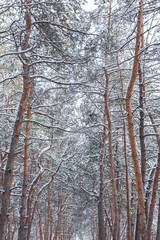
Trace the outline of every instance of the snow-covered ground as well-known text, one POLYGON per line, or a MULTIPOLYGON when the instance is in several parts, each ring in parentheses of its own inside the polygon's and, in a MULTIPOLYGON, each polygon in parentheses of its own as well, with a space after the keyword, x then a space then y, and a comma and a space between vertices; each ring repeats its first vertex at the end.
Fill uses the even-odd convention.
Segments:
POLYGON ((86 235, 86 234, 82 236, 84 237, 79 238, 81 237, 75 236, 71 239, 73 240, 90 240, 91 238, 92 237, 87 234, 88 235, 86 235))

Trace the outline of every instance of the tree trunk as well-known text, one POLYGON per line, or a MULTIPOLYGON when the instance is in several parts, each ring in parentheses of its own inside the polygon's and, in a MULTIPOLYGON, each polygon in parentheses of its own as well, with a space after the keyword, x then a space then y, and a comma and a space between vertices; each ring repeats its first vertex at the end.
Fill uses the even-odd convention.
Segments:
POLYGON ((105 114, 104 112, 104 121, 103 138, 103 142, 101 151, 100 162, 100 182, 99 191, 98 208, 98 217, 99 233, 99 240, 101 240, 105 239, 105 232, 104 215, 104 206, 103 199, 104 183, 104 159, 105 153, 106 137, 106 131, 107 131, 105 123, 106 123, 105 114))
MULTIPOLYGON (((124 138, 123 143, 124 141, 124 155, 125 163, 126 179, 126 190, 127 206, 127 239, 130 240, 131 240, 131 220, 130 203, 130 197, 129 180, 129 176, 128 165, 127 152, 126 135, 126 124, 125 120, 123 120, 123 124, 124 138)), ((117 54, 117 64, 119 69, 121 84, 121 89, 122 99, 124 99, 124 89, 123 80, 123 76, 119 63, 119 59, 117 54)), ((124 104, 119 107, 121 107, 122 115, 123 113, 123 109, 125 112, 125 106, 124 104)))
POLYGON ((141 171, 138 156, 136 144, 133 116, 132 113, 131 98, 136 80, 137 78, 137 74, 139 62, 140 54, 140 47, 142 29, 143 17, 143 0, 141 0, 139 9, 137 27, 137 34, 136 38, 135 55, 134 61, 131 78, 128 86, 126 98, 126 109, 127 113, 128 127, 130 143, 132 155, 133 164, 134 164, 135 175, 136 179, 138 196, 139 210, 139 224, 141 232, 141 236, 143 240, 147 240, 146 231, 146 219, 144 207, 144 198, 143 185, 141 171))
POLYGON ((108 130, 109 146, 109 150, 110 168, 110 172, 112 188, 113 201, 114 207, 115 216, 114 223, 113 235, 113 239, 116 240, 118 239, 119 227, 119 215, 118 210, 117 195, 115 179, 114 161, 113 159, 112 142, 112 125, 109 111, 108 102, 108 94, 109 80, 109 76, 107 70, 105 69, 106 86, 105 93, 105 114, 107 118, 108 124, 108 130))
MULTIPOLYGON (((18 144, 23 118, 27 103, 30 85, 29 70, 30 68, 28 64, 30 59, 26 57, 25 53, 22 53, 21 56, 23 60, 23 91, 19 106, 17 115, 11 140, 9 152, 4 177, 4 185, 2 197, 2 204, 0 218, 0 238, 1 240, 5 240, 8 215, 8 213, 10 198, 11 189, 13 178, 14 161, 16 156, 16 152, 18 144)), ((25 35, 24 40, 21 47, 22 51, 26 50, 28 48, 28 44, 31 30, 31 17, 29 9, 27 9, 26 12, 25 16, 26 24, 26 31, 25 35)), ((29 2, 31 1, 26 1, 29 2)))
MULTIPOLYGON (((141 172, 142 176, 143 188, 144 188, 145 179, 146 171, 146 153, 144 137, 144 103, 144 89, 143 78, 141 68, 140 62, 138 68, 139 78, 139 98, 140 116, 140 126, 139 130, 140 136, 140 141, 141 159, 141 172)), ((137 240, 140 239, 140 235, 139 220, 139 208, 138 206, 137 213, 136 231, 136 238, 137 240)), ((146 214, 146 211, 145 212, 146 214)))
POLYGON ((135 217, 137 210, 137 197, 136 184, 134 180, 135 179, 132 179, 131 188, 131 209, 132 207, 134 211, 134 215, 131 219, 131 240, 135 240, 136 239, 135 237, 135 233, 136 219, 136 215, 135 217))
POLYGON ((137 207, 136 221, 136 225, 135 234, 135 238, 136 240, 140 240, 141 238, 141 232, 139 218, 139 204, 137 207))
POLYGON ((145 117, 144 112, 144 96, 143 98, 144 94, 144 87, 142 73, 140 63, 139 64, 139 69, 138 67, 139 77, 139 99, 140 115, 140 141, 141 157, 141 166, 142 180, 144 185, 145 180, 146 170, 146 153, 144 137, 144 115, 145 117))
POLYGON ((38 225, 39 223, 39 230, 40 240, 43 240, 43 236, 42 223, 41 215, 38 209, 37 210, 39 218, 38 225))
MULTIPOLYGON (((158 155, 157 165, 156 169, 155 174, 153 185, 152 196, 150 206, 148 219, 147 224, 147 232, 148 240, 151 240, 151 233, 153 220, 155 204, 156 202, 156 195, 158 187, 158 180, 160 172, 160 135, 158 136, 157 137, 157 142, 159 150, 158 155)), ((152 122, 153 125, 154 123, 154 121, 152 116, 150 113, 150 118, 152 122)), ((154 129, 155 133, 158 133, 158 131, 156 127, 156 126, 152 125, 154 126, 154 129)))
POLYGON ((156 240, 159 240, 160 238, 160 197, 159 200, 159 205, 158 216, 157 227, 157 231, 156 240))
POLYGON ((126 189, 127 205, 127 239, 130 240, 131 240, 131 220, 130 207, 130 203, 129 188, 129 180, 128 165, 127 153, 126 138, 126 125, 125 121, 123 121, 124 131, 124 154, 125 162, 126 178, 126 189))
POLYGON ((160 170, 160 151, 158 154, 158 161, 156 170, 155 175, 153 186, 152 195, 151 201, 149 214, 148 218, 147 227, 147 239, 150 240, 151 240, 151 234, 153 219, 154 211, 156 200, 156 195, 158 187, 158 181, 160 170))
MULTIPOLYGON (((108 103, 108 97, 109 81, 109 79, 110 81, 108 72, 106 68, 107 64, 107 61, 108 55, 106 51, 105 56, 105 66, 104 71, 106 83, 105 86, 105 95, 104 93, 105 105, 104 118, 106 118, 108 123, 108 133, 109 147, 109 151, 110 169, 110 173, 112 189, 112 195, 113 199, 114 211, 115 216, 114 217, 114 221, 113 236, 113 240, 118 240, 119 236, 119 216, 117 199, 117 195, 115 178, 115 174, 114 163, 113 154, 112 147, 113 149, 112 142, 112 125, 111 120, 108 103)), ((109 3, 109 9, 108 28, 108 37, 110 33, 111 20, 112 6, 112 1, 110 0, 109 3)), ((104 124, 106 124, 105 121, 104 124)))
POLYGON ((97 239, 101 240, 105 239, 105 233, 104 218, 104 214, 103 199, 103 194, 100 193, 98 205, 98 218, 99 234, 99 238, 97 239))
POLYGON ((33 93, 33 86, 32 84, 30 91, 30 95, 28 103, 27 117, 26 130, 25 145, 24 162, 23 182, 22 190, 22 194, 20 210, 20 226, 18 234, 18 240, 22 240, 21 239, 25 240, 26 238, 26 230, 25 226, 26 220, 26 206, 27 194, 28 176, 28 170, 29 152, 29 138, 30 124, 29 120, 31 119, 31 100, 33 93))
POLYGON ((147 184, 146 188, 145 199, 145 207, 146 219, 148 219, 148 214, 150 202, 151 189, 152 187, 153 178, 155 174, 156 167, 155 165, 151 171, 150 171, 147 184))

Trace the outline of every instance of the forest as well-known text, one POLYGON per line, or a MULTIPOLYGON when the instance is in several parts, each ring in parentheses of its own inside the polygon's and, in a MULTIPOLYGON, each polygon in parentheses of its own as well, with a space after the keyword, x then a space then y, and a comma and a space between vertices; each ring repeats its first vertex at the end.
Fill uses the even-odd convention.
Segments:
POLYGON ((94 7, 88 5, 92 0, 0 0, 0 7, 0 240, 156 240, 160 240, 160 108, 160 0, 94 0, 94 7))

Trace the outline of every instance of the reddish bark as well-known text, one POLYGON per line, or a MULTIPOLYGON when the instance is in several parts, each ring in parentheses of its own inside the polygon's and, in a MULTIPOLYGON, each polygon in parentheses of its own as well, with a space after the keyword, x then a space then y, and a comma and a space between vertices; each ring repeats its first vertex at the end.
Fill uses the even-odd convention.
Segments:
POLYGON ((105 69, 106 86, 105 93, 105 115, 107 119, 108 123, 108 130, 109 148, 109 152, 110 168, 110 172, 112 188, 113 202, 114 206, 115 218, 114 222, 113 237, 114 240, 118 239, 119 227, 119 215, 118 210, 117 195, 115 179, 115 174, 114 165, 113 154, 112 147, 113 149, 112 142, 112 126, 111 119, 109 111, 108 102, 108 96, 109 80, 109 76, 107 70, 105 69))
POLYGON ((158 186, 158 180, 160 172, 160 135, 158 135, 158 131, 153 118, 151 114, 149 114, 151 121, 153 125, 154 130, 157 138, 158 150, 159 148, 158 157, 157 164, 155 173, 153 185, 152 196, 150 206, 148 219, 147 224, 147 234, 148 240, 151 240, 151 233, 153 220, 155 204, 156 202, 156 197, 158 186))
MULTIPOLYGON (((104 96, 105 104, 104 119, 106 119, 104 123, 106 126, 106 120, 107 120, 108 124, 108 131, 109 149, 109 153, 110 167, 110 171, 112 190, 112 195, 113 199, 114 211, 115 216, 114 217, 114 221, 113 236, 113 240, 117 240, 119 237, 119 216, 117 198, 117 192, 116 187, 115 176, 114 161, 113 157, 112 134, 112 124, 109 110, 108 101, 108 95, 109 83, 110 81, 108 72, 106 68, 107 64, 107 59, 108 55, 106 52, 105 57, 105 67, 104 71, 106 83, 105 86, 105 92, 104 96)), ((108 28, 108 36, 110 33, 111 20, 112 6, 112 1, 110 0, 109 3, 109 9, 108 28)))
POLYGON ((55 233, 54 240, 62 239, 63 240, 63 217, 64 205, 67 201, 69 196, 69 192, 68 192, 65 197, 66 198, 63 198, 63 194, 61 193, 58 194, 58 221, 55 233))
POLYGON ((151 188, 152 188, 153 178, 155 174, 156 166, 151 170, 151 171, 149 175, 146 189, 145 198, 146 199, 145 202, 145 207, 146 219, 148 219, 148 214, 150 202, 151 188))
MULTIPOLYGON (((26 206, 27 194, 28 176, 28 170, 29 152, 29 139, 30 123, 31 122, 27 121, 26 125, 26 129, 25 146, 24 163, 23 181, 22 192, 21 204, 20 209, 20 226, 18 234, 18 239, 21 240, 23 237, 23 240, 27 239, 26 238, 26 230, 25 226, 26 218, 26 206)), ((30 97, 28 102, 27 119, 28 120, 32 119, 31 118, 31 100, 33 93, 33 86, 32 84, 30 91, 30 97)))
POLYGON ((150 240, 151 240, 151 235, 152 225, 153 221, 154 211, 156 200, 156 195, 158 187, 158 181, 160 170, 160 151, 158 154, 158 161, 156 170, 155 175, 153 186, 152 195, 151 201, 149 214, 148 218, 147 227, 147 239, 150 240))
POLYGON ((43 240, 43 236, 42 223, 41 216, 38 210, 37 208, 37 210, 39 218, 39 223, 38 221, 39 225, 39 230, 40 236, 40 240, 43 240))
MULTIPOLYGON (((5 164, 5 163, 7 156, 8 145, 6 145, 6 152, 3 154, 1 151, 1 144, 0 147, 0 159, 1 163, 0 176, 0 188, 3 189, 4 183, 4 173, 2 169, 4 168, 5 164)), ((0 190, 0 203, 1 205, 1 201, 2 193, 0 190)))
MULTIPOLYGON (((18 145, 19 137, 21 130, 22 123, 27 103, 30 85, 29 70, 30 68, 28 64, 30 59, 26 57, 25 53, 22 53, 21 56, 23 60, 23 91, 19 106, 17 115, 16 120, 15 122, 10 146, 9 151, 4 178, 4 185, 2 197, 2 204, 0 218, 0 238, 1 240, 5 240, 6 232, 7 222, 8 216, 7 218, 8 213, 10 198, 11 189, 13 178, 14 161, 15 161, 17 147, 18 145)), ((30 36, 31 28, 31 18, 29 9, 27 7, 25 16, 26 24, 26 29, 25 36, 23 42, 21 46, 22 51, 26 50, 28 48, 28 44, 30 36)), ((27 1, 28 4, 31 1, 27 1)))
POLYGON ((103 201, 104 181, 104 161, 105 153, 106 137, 106 133, 107 129, 105 123, 105 117, 104 115, 104 120, 103 139, 101 154, 100 159, 100 186, 98 202, 98 218, 99 234, 99 240, 101 240, 105 239, 105 232, 104 215, 104 205, 103 201))
POLYGON ((146 232, 146 219, 144 207, 144 198, 143 185, 141 171, 138 156, 136 144, 136 140, 135 136, 134 125, 133 117, 132 113, 131 98, 136 80, 137 78, 137 74, 139 62, 140 55, 141 41, 142 26, 143 20, 143 0, 141 0, 139 9, 137 27, 137 34, 136 39, 135 54, 132 72, 131 79, 130 79, 127 91, 126 100, 126 107, 128 124, 128 128, 130 143, 132 155, 133 164, 134 164, 135 175, 136 179, 138 196, 139 210, 139 225, 141 232, 142 239, 145 240, 147 239, 146 232))
POLYGON ((127 153, 126 138, 126 124, 124 120, 123 124, 124 130, 124 154, 125 162, 126 178, 126 189, 127 205, 127 239, 130 240, 131 238, 131 220, 130 207, 130 203, 129 188, 129 180, 128 165, 127 153))
POLYGON ((32 210, 33 196, 33 192, 34 188, 39 180, 40 180, 44 172, 44 170, 40 170, 39 174, 37 176, 34 180, 30 188, 27 201, 27 217, 26 221, 25 226, 27 229, 27 240, 29 240, 30 236, 31 227, 32 223, 32 210))
MULTIPOLYGON (((137 208, 137 197, 136 184, 134 179, 132 179, 131 190, 131 206, 133 209, 136 216, 137 208)), ((131 240, 135 240, 135 231, 136 219, 137 218, 133 217, 131 219, 131 240)))
POLYGON ((14 240, 14 238, 16 230, 17 222, 16 224, 15 214, 15 210, 14 208, 13 215, 14 227, 12 233, 12 238, 10 239, 14 240))
POLYGON ((36 185, 41 178, 44 172, 44 170, 41 170, 35 179, 32 184, 28 195, 27 204, 27 218, 26 222, 27 232, 27 240, 31 239, 30 238, 30 235, 32 224, 34 217, 37 205, 38 200, 41 194, 46 187, 50 186, 50 185, 53 181, 55 176, 59 170, 63 162, 63 160, 62 160, 54 174, 52 175, 50 180, 43 186, 42 187, 38 193, 36 197, 36 199, 34 203, 34 206, 32 205, 33 203, 33 191, 36 185), (33 210, 32 207, 33 206, 33 210))
POLYGON ((158 216, 157 227, 157 231, 156 240, 159 240, 160 238, 160 197, 159 200, 159 205, 158 216))
MULTIPOLYGON (((127 239, 130 240, 131 240, 131 221, 130 204, 130 197, 129 180, 129 176, 128 165, 127 152, 126 135, 126 124, 125 120, 123 120, 123 124, 124 138, 123 143, 124 141, 124 155, 125 163, 126 179, 126 190, 127 206, 127 239)), ((120 75, 121 84, 122 90, 121 88, 122 99, 124 99, 124 90, 122 74, 121 68, 120 68, 118 56, 117 57, 117 64, 119 69, 120 75)), ((121 110, 123 114, 123 110, 125 110, 125 106, 122 106, 121 104, 121 110)))
MULTIPOLYGON (((146 152, 145 147, 144 130, 144 115, 144 89, 143 76, 140 63, 139 63, 138 67, 139 81, 139 98, 140 116, 140 128, 139 126, 140 141, 141 159, 141 170, 143 186, 144 186, 145 181, 146 169, 146 152)), ((137 213, 136 231, 136 238, 137 240, 140 239, 139 214, 139 208, 138 206, 137 213)), ((145 45, 143 43, 142 47, 145 45)), ((145 212, 146 214, 146 210, 145 208, 145 212)), ((147 220, 147 215, 146 218, 147 220)), ((141 41, 143 42, 143 40, 141 41)))
POLYGON ((146 152, 145 148, 144 133, 144 87, 142 74, 140 62, 139 65, 138 69, 139 75, 139 99, 140 115, 140 141, 141 157, 141 168, 142 178, 143 184, 144 184, 146 172, 146 152))

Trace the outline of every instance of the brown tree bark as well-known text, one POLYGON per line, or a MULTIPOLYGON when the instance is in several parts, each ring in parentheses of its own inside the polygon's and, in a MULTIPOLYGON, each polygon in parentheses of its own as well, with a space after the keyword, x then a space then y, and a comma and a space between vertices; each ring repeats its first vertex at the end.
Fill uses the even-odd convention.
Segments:
POLYGON ((159 203, 158 216, 157 227, 157 231, 156 240, 159 240, 160 238, 160 197, 159 199, 159 203))
POLYGON ((114 223, 113 235, 113 239, 116 240, 118 239, 119 227, 119 215, 118 210, 117 195, 115 179, 115 174, 114 165, 113 154, 112 147, 113 149, 112 142, 112 125, 109 111, 108 102, 108 96, 109 80, 109 76, 107 70, 105 69, 106 86, 105 93, 105 114, 107 118, 108 124, 108 129, 109 147, 109 152, 110 168, 110 172, 112 188, 113 201, 114 207, 115 216, 114 223))
MULTIPOLYGON (((139 99, 140 117, 140 126, 139 131, 140 137, 140 141, 141 159, 141 170, 143 186, 144 187, 146 171, 146 152, 145 148, 144 131, 144 97, 144 91, 143 74, 141 68, 140 62, 138 66, 139 82, 139 99)), ((136 231, 136 238, 137 240, 140 239, 140 235, 139 218, 139 206, 137 209, 137 214, 136 231)), ((142 46, 143 48, 143 45, 142 46)))
POLYGON ((148 180, 145 192, 145 209, 146 219, 148 219, 148 214, 150 202, 150 198, 152 185, 154 176, 155 175, 156 167, 155 165, 154 167, 150 172, 148 178, 148 180))
POLYGON ((39 218, 38 225, 39 223, 39 230, 40 240, 43 240, 43 235, 42 224, 41 215, 38 209, 37 210, 39 218))
MULTIPOLYGON (((27 240, 30 240, 30 236, 32 224, 34 217, 38 201, 39 198, 44 189, 46 189, 53 181, 55 176, 59 170, 64 160, 62 160, 57 168, 57 169, 53 175, 52 175, 50 180, 43 186, 42 186, 37 195, 35 202, 34 199, 33 200, 34 196, 33 190, 34 192, 35 188, 35 187, 39 180, 41 179, 44 172, 45 171, 41 169, 39 173, 36 177, 31 186, 30 189, 28 196, 27 203, 27 218, 26 222, 27 234, 27 240), (34 206, 33 205, 33 201, 34 201, 34 206)), ((67 200, 66 198, 65 202, 67 200)))
MULTIPOLYGON (((30 187, 27 200, 27 216, 26 220, 25 227, 27 230, 27 240, 29 240, 30 236, 31 229, 32 225, 32 223, 34 216, 37 204, 37 198, 34 203, 33 212, 32 209, 34 198, 34 191, 37 184, 42 178, 43 173, 44 175, 44 170, 42 166, 41 165, 41 160, 44 153, 48 151, 52 148, 53 140, 53 136, 51 136, 51 141, 50 145, 46 148, 45 148, 41 151, 37 161, 40 170, 39 171, 39 172, 33 181, 31 186, 30 187)), ((48 186, 50 185, 54 178, 54 177, 59 170, 63 161, 64 160, 62 160, 55 173, 51 176, 51 180, 49 180, 47 184, 41 188, 39 192, 36 197, 38 198, 43 190, 48 186)), ((53 121, 52 124, 53 126, 53 121)))
MULTIPOLYGON (((28 176, 28 170, 29 152, 29 137, 30 127, 30 123, 31 122, 27 121, 26 126, 26 130, 25 145, 24 162, 23 182, 22 190, 22 194, 20 210, 20 225, 18 235, 18 239, 21 240, 23 237, 23 240, 27 239, 26 238, 26 230, 25 226, 26 218, 26 208, 27 194, 28 176)), ((33 93, 33 83, 30 90, 30 95, 28 101, 27 118, 27 120, 30 120, 31 118, 31 101, 33 93)))
POLYGON ((153 219, 155 205, 156 201, 156 197, 158 186, 158 180, 160 172, 160 135, 158 135, 158 131, 153 118, 151 114, 149 114, 149 116, 153 125, 154 130, 156 135, 159 152, 158 150, 158 157, 156 169, 154 178, 152 194, 150 206, 149 213, 147 221, 147 239, 150 240, 151 240, 151 234, 153 219))
POLYGON ((53 223, 52 208, 51 201, 50 188, 50 184, 48 187, 48 206, 49 220, 49 238, 47 239, 52 240, 53 238, 53 223))
POLYGON ((30 236, 32 221, 32 206, 34 194, 33 193, 34 188, 38 182, 41 178, 44 172, 45 171, 41 169, 34 180, 31 186, 28 194, 27 203, 27 217, 25 225, 25 227, 27 230, 27 240, 29 240, 30 236))
POLYGON ((13 211, 13 215, 14 227, 12 233, 12 238, 10 239, 14 240, 16 238, 14 238, 16 230, 17 222, 16 224, 15 212, 15 208, 13 211))
POLYGON ((160 151, 158 154, 158 161, 156 170, 155 175, 153 186, 152 195, 151 201, 149 214, 147 224, 147 239, 150 240, 151 240, 151 234, 153 219, 154 211, 156 200, 156 196, 158 185, 158 181, 160 170, 160 151))
POLYGON ((59 193, 58 196, 58 220, 56 229, 55 233, 54 240, 62 239, 63 240, 63 217, 64 205, 66 202, 68 198, 69 194, 68 192, 65 197, 66 198, 63 198, 63 194, 61 193, 59 193))
POLYGON ((127 205, 127 239, 130 240, 131 240, 131 220, 130 205, 130 199, 129 192, 130 194, 129 187, 129 179, 128 164, 127 153, 126 138, 126 125, 125 121, 123 121, 124 133, 124 154, 125 162, 126 178, 126 189, 127 205))
MULTIPOLYGON (((29 70, 30 68, 28 64, 29 63, 29 59, 30 58, 26 57, 25 53, 22 53, 21 56, 23 60, 23 91, 19 106, 17 115, 16 120, 14 126, 13 132, 10 145, 8 157, 6 165, 6 168, 4 176, 4 185, 2 197, 2 204, 0 218, 0 238, 1 240, 5 240, 6 232, 7 221, 7 217, 9 206, 11 189, 13 177, 14 161, 16 156, 16 152, 18 144, 23 118, 27 103, 30 85, 29 70)), ((31 17, 29 7, 28 9, 27 7, 25 16, 26 26, 26 30, 24 39, 21 45, 22 52, 28 48, 28 46, 31 30, 31 17)), ((30 3, 30 0, 25 2, 30 3)))
MULTIPOLYGON (((110 81, 108 72, 106 68, 107 64, 107 61, 108 55, 106 51, 105 58, 105 66, 104 71, 106 84, 105 85, 105 90, 104 99, 105 103, 104 116, 104 128, 105 138, 106 136, 107 129, 106 126, 106 120, 108 123, 108 132, 109 150, 110 169, 111 184, 112 188, 112 193, 114 209, 114 225, 112 235, 113 233, 113 240, 118 240, 119 234, 119 216, 117 199, 117 195, 115 177, 115 172, 114 165, 113 152, 112 147, 113 149, 112 142, 112 125, 111 120, 108 103, 108 97, 109 81, 109 79, 110 81)), ((110 0, 109 3, 109 9, 108 28, 108 36, 110 33, 111 19, 112 5, 112 1, 110 0)), ((104 239, 103 237, 102 239, 98 239, 100 240, 104 239)), ((105 141, 106 143, 106 140, 105 141)), ((104 142, 103 143, 104 145, 104 142)))
POLYGON ((104 161, 105 153, 106 137, 106 130, 107 132, 106 124, 106 120, 104 115, 104 123, 103 136, 103 140, 101 152, 100 161, 100 185, 98 203, 98 218, 99 234, 99 240, 101 240, 105 239, 105 232, 104 215, 104 207, 103 198, 104 192, 103 194, 104 188, 104 161))
POLYGON ((142 26, 143 20, 143 0, 141 0, 140 3, 138 17, 137 28, 136 43, 135 50, 135 54, 132 72, 131 78, 128 85, 126 99, 126 107, 128 124, 128 128, 130 143, 132 155, 133 164, 134 164, 135 175, 136 179, 138 196, 139 210, 139 224, 141 232, 141 236, 143 240, 147 240, 146 231, 146 219, 144 205, 144 198, 143 185, 141 171, 138 156, 136 144, 133 116, 132 113, 131 98, 136 80, 137 78, 137 74, 139 62, 140 55, 141 41, 142 26))
MULTIPOLYGON (((155 175, 156 167, 157 167, 156 164, 155 165, 151 171, 148 178, 149 179, 147 184, 146 191, 145 200, 146 198, 145 205, 146 219, 148 219, 148 215, 150 202, 150 198, 152 185, 153 179, 155 175)), ((154 131, 156 135, 157 142, 158 148, 159 146, 159 141, 158 130, 155 124, 155 122, 151 113, 149 113, 149 117, 152 123, 154 131)))
MULTIPOLYGON (((3 189, 4 185, 4 173, 2 169, 4 168, 5 164, 5 160, 7 157, 7 153, 8 147, 6 144, 6 152, 3 154, 1 151, 1 144, 0 146, 0 159, 1 163, 0 176, 0 188, 3 189)), ((2 193, 0 190, 0 207, 2 203, 2 201, 1 203, 2 193)))
POLYGON ((131 240, 135 240, 136 239, 135 236, 135 232, 136 220, 137 204, 137 197, 136 184, 134 179, 132 179, 131 188, 131 207, 133 208, 134 212, 135 217, 134 215, 131 219, 131 240))
POLYGON ((142 177, 143 185, 145 181, 146 169, 146 151, 145 147, 144 132, 144 101, 144 86, 142 72, 140 62, 139 65, 138 69, 139 77, 139 99, 140 115, 140 130, 139 128, 140 134, 140 142, 141 158, 141 169, 142 177))
MULTIPOLYGON (((127 206, 127 239, 130 240, 131 240, 131 219, 130 202, 130 196, 129 179, 128 163, 127 152, 126 135, 126 124, 125 120, 123 120, 123 125, 124 137, 123 141, 124 143, 124 155, 125 163, 126 179, 126 190, 127 206)), ((119 69, 121 84, 121 89, 122 99, 124 99, 124 87, 123 82, 122 73, 119 63, 118 54, 117 56, 117 64, 119 69)), ((123 107, 121 104, 121 110, 123 115, 123 110, 125 110, 125 106, 123 103, 123 107)))

